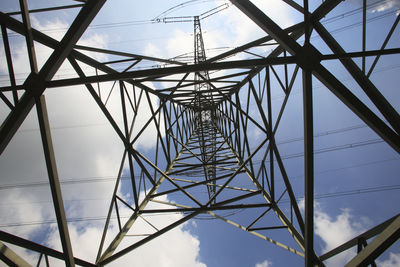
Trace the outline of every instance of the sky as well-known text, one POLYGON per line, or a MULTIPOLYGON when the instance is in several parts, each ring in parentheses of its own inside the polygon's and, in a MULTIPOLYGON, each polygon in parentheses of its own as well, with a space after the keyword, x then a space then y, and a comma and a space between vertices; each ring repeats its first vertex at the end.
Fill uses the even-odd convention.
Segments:
MULTIPOLYGON (((315 151, 315 251, 320 255, 355 236, 399 213, 399 155, 385 143, 327 89, 313 79, 315 151)), ((123 145, 84 86, 46 89, 46 96, 54 146, 74 256, 90 261, 95 259, 105 219, 123 154, 123 145)), ((114 266, 126 266, 133 262, 140 266, 249 266, 262 267, 303 265, 303 259, 222 221, 203 215, 183 224, 115 262, 114 266)), ((171 58, 193 52, 193 23, 151 23, 152 19, 160 16, 195 16, 227 2, 214 0, 184 1, 148 1, 108 0, 78 44, 163 58, 171 58)), ((47 178, 36 114, 33 109, 0 158, 0 229, 57 249, 61 249, 47 178)), ((303 145, 301 75, 298 75, 276 135, 277 143, 294 190, 302 208, 303 186, 303 145)), ((266 35, 232 4, 227 9, 201 21, 207 58, 266 35)), ((361 51, 360 1, 351 0, 342 3, 321 21, 347 51, 361 51)), ((372 6, 368 11, 367 49, 378 49, 394 21, 400 7, 400 1, 369 2, 372 6)), ((398 112, 400 109, 398 88, 399 55, 382 57, 371 79, 398 112)), ((31 16, 32 26, 60 41, 79 10, 73 9, 35 14, 31 16)), ((302 21, 302 16, 279 0, 263 1, 252 1, 283 28, 302 21)), ((9 37, 18 83, 22 83, 30 72, 24 38, 10 31, 9 37)), ((372 109, 376 110, 337 60, 322 63, 372 109)), ((111 92, 112 83, 101 83, 103 100, 111 90, 107 108, 122 129, 121 107, 116 90, 111 92)), ((157 136, 153 123, 139 139, 134 147, 149 157, 153 157, 157 136)), ((395 244, 379 258, 379 266, 400 266, 400 245, 395 244)), ((284 96, 276 78, 272 77, 273 121, 276 118, 284 96)), ((327 266, 341 266, 355 255, 355 248, 327 261, 327 266)), ((0 86, 9 85, 3 45, 0 46, 0 86)), ((170 214, 151 218, 153 225, 162 226, 182 218, 183 214, 170 214)), ((140 109, 134 134, 142 127, 151 114, 149 106, 144 104, 140 109)), ((39 66, 43 65, 51 50, 35 42, 39 66)), ((69 63, 64 63, 54 79, 76 77, 69 63)), ((284 229, 266 234, 277 240, 293 244, 284 229)), ((1 12, 18 11, 18 1, 2 1, 0 7, 1 12)), ((310 41, 323 53, 332 53, 314 32, 310 41)), ((253 126, 247 131, 252 138, 252 149, 262 140, 262 134, 253 126)), ((37 254, 10 246, 32 263, 39 258, 37 254)), ((116 59, 110 55, 84 52, 102 62, 116 59)), ((27 1, 31 9, 48 7, 47 1, 27 1)), ((399 41, 399 30, 397 29, 387 48, 395 48, 399 41)), ((274 45, 251 50, 264 57, 274 45)), ((127 199, 133 199, 127 187, 121 186, 118 192, 127 199)), ((119 228, 115 220, 111 223, 108 236, 115 235, 119 228)), ((3 121, 10 110, 2 103, 0 107, 0 117, 3 121)), ((138 232, 147 230, 149 226, 142 220, 135 225, 138 232)), ((247 59, 255 56, 241 53, 227 60, 247 59)), ((246 220, 247 212, 240 212, 228 218, 246 220)), ((154 62, 144 62, 138 65, 138 69, 154 67, 154 62)), ((146 83, 149 87, 158 89, 168 83, 146 83)), ((94 75, 96 71, 87 66, 81 65, 87 74, 94 75)), ((172 196, 163 196, 161 201, 180 201, 172 196)), ((253 104, 249 112, 258 120, 257 111, 253 104)), ((152 107, 158 107, 158 98, 151 96, 152 107)), ((287 209, 287 194, 282 200, 282 207, 287 209)), ((128 215, 130 210, 121 206, 121 214, 128 215)), ((241 90, 241 101, 245 101, 247 93, 241 90)), ((52 259, 54 266, 64 266, 61 262, 52 259)), ((311 3, 311 10, 315 9, 320 1, 311 3)), ((125 161, 123 176, 129 176, 125 161)), ((149 208, 160 208, 159 204, 151 203, 149 208)), ((70 4, 75 2, 64 0, 58 4, 70 4)), ((126 246, 130 240, 128 236, 121 247, 126 246)), ((117 67, 121 70, 127 65, 121 64, 117 67)), ((368 67, 374 59, 367 59, 368 67)), ((295 69, 289 65, 290 74, 295 69)))

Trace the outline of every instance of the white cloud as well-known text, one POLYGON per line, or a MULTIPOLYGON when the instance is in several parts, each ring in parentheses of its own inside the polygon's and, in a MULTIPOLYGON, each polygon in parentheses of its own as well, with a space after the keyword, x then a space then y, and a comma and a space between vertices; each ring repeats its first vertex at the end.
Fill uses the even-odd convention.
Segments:
MULTIPOLYGON (((172 266, 190 266, 203 267, 206 265, 199 261, 200 243, 197 237, 193 236, 189 231, 185 229, 185 223, 142 246, 114 261, 106 266, 129 266, 133 261, 141 266, 163 266, 167 267, 172 266)), ((94 262, 97 252, 98 247, 93 245, 100 243, 101 234, 103 230, 101 226, 90 226, 82 228, 80 224, 69 224, 71 241, 73 245, 74 255, 79 258, 94 262)), ((182 214, 168 214, 170 215, 145 217, 146 219, 159 229, 182 218, 182 214)), ((138 219, 134 224, 128 234, 151 234, 155 230, 147 224, 144 220, 138 219)), ((47 241, 50 246, 60 250, 61 248, 57 230, 53 229, 47 241)), ((118 233, 118 228, 114 219, 107 233, 108 240, 106 244, 118 233)), ((126 237, 120 245, 118 250, 132 244, 135 239, 132 237, 126 237)), ((165 208, 163 205, 150 202, 148 208, 165 208)), ((120 212, 125 215, 129 215, 129 210, 121 206, 120 212)), ((63 266, 62 262, 54 261, 55 266, 63 266)), ((167 197, 163 197, 158 200, 168 201, 167 197)))
POLYGON ((257 267, 270 267, 272 266, 272 262, 268 260, 266 260, 260 263, 258 263, 254 266, 257 267))
POLYGON ((371 12, 380 12, 391 9, 399 9, 400 7, 400 0, 389 0, 381 1, 375 0, 371 0, 366 4, 372 4, 373 8, 372 7, 371 12))
POLYGON ((181 54, 185 53, 189 53, 193 51, 193 35, 190 35, 186 33, 179 29, 176 29, 173 33, 171 38, 168 39, 167 42, 165 49, 168 58, 174 57, 181 54))
MULTIPOLYGON (((399 9, 400 7, 400 0, 368 0, 367 2, 367 6, 369 6, 368 12, 380 12, 388 10, 393 8, 394 9, 399 9)), ((352 4, 359 6, 363 5, 362 4, 362 1, 356 0, 350 0, 349 2, 352 4)))
MULTIPOLYGON (((262 30, 250 19, 233 5, 231 4, 229 8, 222 11, 204 20, 200 20, 203 36, 204 44, 208 57, 217 54, 211 50, 208 54, 207 49, 223 47, 236 47, 266 35, 266 33, 262 30)), ((156 44, 151 42, 147 43, 144 50, 161 57, 171 58, 184 53, 193 53, 193 46, 194 38, 192 32, 185 32, 180 29, 182 24, 176 24, 176 28, 172 32, 171 37, 164 42, 159 42, 156 44)), ((253 3, 259 7, 262 11, 277 23, 280 27, 284 28, 294 24, 293 16, 293 9, 281 1, 267 1, 257 0, 253 3)), ((271 49, 271 47, 256 49, 263 53, 267 49, 271 49)), ((221 1, 216 1, 215 6, 221 5, 221 1)), ((235 58, 229 58, 232 60, 235 58)))
POLYGON ((301 198, 298 203, 298 208, 299 206, 300 211, 304 212, 305 206, 305 199, 303 198, 301 198))
POLYGON ((390 253, 389 255, 389 259, 382 261, 377 261, 377 266, 384 267, 396 267, 400 266, 400 253, 394 254, 396 253, 390 253))
POLYGON ((148 56, 159 57, 160 57, 161 52, 159 48, 155 45, 152 43, 147 43, 145 48, 144 50, 144 54, 148 56))
MULTIPOLYGON (((234 6, 232 6, 227 10, 220 13, 222 17, 226 20, 226 24, 230 28, 223 30, 229 32, 231 36, 226 36, 231 44, 235 44, 237 46, 241 45, 260 37, 266 35, 264 31, 259 28, 256 24, 243 13, 234 6)), ((266 1, 259 0, 255 1, 252 1, 255 5, 274 21, 282 28, 288 27, 294 23, 292 13, 292 9, 287 5, 281 1, 266 1)))
MULTIPOLYGON (((53 129, 52 134, 59 174, 61 180, 69 179, 115 177, 118 171, 123 149, 121 141, 109 124, 87 91, 85 87, 75 86, 76 87, 47 89, 46 97, 51 125, 53 129)), ((1 178, 2 184, 33 183, 47 180, 42 147, 34 108, 5 151, 0 159, 1 178)), ((136 261, 142 266, 206 266, 199 261, 199 240, 181 225, 162 237, 150 243, 122 260, 131 262, 136 261), (153 250, 159 251, 158 258, 154 256, 153 250)), ((34 222, 54 219, 54 214, 50 200, 49 186, 43 187, 2 190, 0 197, 0 201, 10 205, 0 207, 2 222, 34 222)), ((67 217, 100 217, 106 214, 107 205, 113 191, 113 183, 103 182, 62 185, 63 200, 75 200, 74 202, 66 201, 67 217), (88 200, 99 198, 104 198, 97 201, 88 200)), ((75 256, 93 260, 98 248, 92 244, 98 244, 102 231, 103 224, 81 222, 68 224, 75 256)), ((46 243, 59 249, 60 243, 57 228, 47 229, 47 224, 14 228, 5 228, 3 230, 28 238, 41 231, 48 232, 48 236, 43 235, 38 242, 46 243)), ((24 43, 18 43, 15 47, 14 65, 20 79, 25 79, 30 70, 26 50, 24 43)), ((148 149, 154 146, 156 141, 156 131, 152 122, 135 146, 139 149, 148 149)), ((107 106, 122 130, 120 100, 116 94, 111 97, 107 106)), ((98 47, 106 47, 107 36, 93 34, 81 39, 80 44, 98 47)), ((150 110, 144 93, 135 132, 141 128, 150 116, 150 110)), ((43 64, 53 50, 35 43, 39 66, 43 64)), ((58 20, 53 24, 49 22, 42 23, 35 19, 33 25, 43 30, 68 27, 58 20)), ((158 218, 156 222, 161 226, 181 218, 181 214, 158 218)), ((73 73, 69 64, 65 64, 58 74, 73 73)), ((155 111, 158 106, 158 97, 149 95, 155 111)), ((22 250, 22 254, 33 261, 34 255, 22 250)), ((5 62, 0 63, 0 72, 7 73, 5 62)), ((92 55, 99 60, 105 60, 106 56, 92 55)), ((115 222, 110 230, 115 234, 117 230, 115 222)), ((110 87, 111 83, 103 83, 102 88, 110 87)), ((160 129, 164 129, 162 116, 160 129)), ((9 110, 2 110, 2 117, 9 110)), ((54 38, 61 39, 60 35, 54 38)))
POLYGON ((69 25, 58 18, 53 19, 50 21, 41 19, 40 21, 34 14, 30 16, 32 28, 39 30, 44 32, 51 37, 59 41, 63 38, 64 35, 67 30, 69 25))
MULTIPOLYGON (((0 212, 2 219, 1 224, 6 225, 16 222, 25 222, 29 221, 40 222, 44 216, 45 210, 37 210, 35 206, 29 203, 35 200, 35 196, 29 192, 26 192, 19 189, 13 189, 11 194, 4 194, 2 191, 1 203, 12 203, 16 201, 23 202, 27 205, 22 205, 17 208, 11 208, 10 205, 0 205, 0 212)), ((18 235, 24 238, 32 238, 36 231, 40 229, 40 225, 29 225, 21 228, 17 226, 5 228, 7 232, 12 233, 18 233, 18 235)))
MULTIPOLYGON (((84 177, 101 177, 106 175, 115 174, 122 154, 120 142, 113 131, 106 127, 106 121, 84 87, 76 87, 51 89, 46 92, 46 99, 51 127, 53 128, 52 136, 60 180, 84 177)), ((3 184, 16 184, 35 183, 47 181, 47 177, 36 115, 36 107, 30 113, 0 158, 1 180, 3 184)), ((31 226, 8 227, 4 230, 29 239, 34 237, 37 242, 44 242, 47 225, 38 224, 33 223, 54 220, 55 217, 48 185, 43 186, 16 188, 2 191, 0 197, 1 203, 8 203, 8 206, 1 206, 1 217, 4 224, 17 222, 28 223, 33 222, 31 226), (37 235, 42 232, 42 236, 37 235)), ((88 198, 98 194, 105 197, 109 197, 112 189, 107 183, 74 185, 62 186, 63 200, 88 198)), ((13 62, 18 78, 25 79, 30 70, 24 42, 13 43, 13 62)), ((70 206, 68 201, 65 206, 67 210, 67 217, 84 217, 100 212, 105 208, 92 201, 81 202, 75 201, 70 206)), ((48 21, 40 22, 32 16, 32 25, 37 28, 47 33, 49 29, 65 28, 69 26, 58 19, 52 23, 48 21)), ((35 47, 39 69, 44 63, 53 50, 35 42, 35 47)), ((104 41, 101 35, 93 35, 83 38, 83 43, 101 45, 104 41)), ((71 66, 64 64, 59 72, 63 74, 72 72, 71 66)), ((59 40, 63 37, 61 31, 53 31, 52 37, 59 40)), ((0 66, 0 72, 8 73, 4 60, 0 66)))
POLYGON ((354 217, 350 213, 350 209, 343 209, 341 213, 335 218, 332 218, 326 213, 319 208, 317 208, 315 214, 315 233, 321 237, 326 244, 324 248, 324 253, 351 239, 353 237, 365 230, 365 228, 359 222, 355 222, 354 217))
MULTIPOLYGON (((351 209, 346 208, 342 209, 340 214, 333 218, 328 214, 318 202, 314 201, 314 228, 315 234, 321 238, 324 243, 322 250, 322 254, 327 252, 346 242, 365 231, 370 227, 371 221, 366 217, 355 218, 351 213, 351 209)), ((355 250, 350 249, 339 254, 331 258, 324 262, 327 266, 334 267, 343 266, 356 255, 355 250)), ((305 206, 304 198, 298 203, 300 209, 303 213, 305 206)))
POLYGON ((293 8, 281 1, 268 1, 268 2, 261 0, 257 0, 252 2, 257 6, 268 16, 276 23, 282 28, 286 28, 294 23, 293 16, 293 8))
MULTIPOLYGON (((342 209, 340 214, 333 219, 328 213, 324 211, 322 207, 318 202, 314 202, 314 228, 315 234, 319 236, 325 244, 322 249, 322 253, 325 253, 344 243, 365 231, 369 228, 371 223, 369 219, 365 217, 356 218, 351 214, 351 210, 347 208, 342 209)), ((344 266, 347 262, 353 258, 356 254, 354 249, 350 249, 339 254, 331 258, 324 262, 327 266, 334 267, 344 266)), ((298 203, 300 210, 304 212, 304 199, 301 199, 298 203)))

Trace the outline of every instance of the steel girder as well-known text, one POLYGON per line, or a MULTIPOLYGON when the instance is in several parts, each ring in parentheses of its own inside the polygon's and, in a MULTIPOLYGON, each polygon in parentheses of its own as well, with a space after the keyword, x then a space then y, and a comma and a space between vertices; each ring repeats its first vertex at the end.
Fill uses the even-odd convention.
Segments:
MULTIPOLYGON (((61 260, 65 260, 65 258, 64 253, 53 249, 28 240, 22 238, 5 232, 4 231, 0 231, 0 240, 7 243, 12 244, 19 247, 24 248, 30 251, 34 251, 46 256, 46 259, 49 255, 49 257, 53 257, 61 260)), ((90 267, 96 266, 95 265, 86 261, 77 258, 73 258, 76 265, 90 267)))
POLYGON ((1 242, 0 243, 0 259, 8 265, 11 266, 17 266, 26 267, 31 266, 31 265, 27 263, 24 259, 17 254, 1 242))
MULTIPOLYGON (((365 74, 365 59, 361 70, 351 58, 400 53, 400 48, 375 50, 347 53, 319 21, 342 1, 325 1, 311 14, 308 10, 308 0, 302 6, 291 0, 283 1, 304 14, 304 22, 283 30, 248 0, 230 1, 269 35, 198 63, 188 64, 174 60, 157 58, 149 56, 75 45, 106 1, 87 1, 85 4, 28 11, 26 1, 21 0, 21 11, 23 22, 13 19, 10 14, 0 13, 3 41, 11 85, 0 88, 0 98, 11 111, 0 128, 0 149, 2 153, 34 105, 37 109, 53 201, 64 252, 58 252, 4 232, 0 235, 2 241, 40 252, 47 257, 63 258, 68 266, 76 264, 87 266, 95 265, 73 258, 51 139, 50 128, 43 94, 47 88, 84 84, 125 147, 95 264, 104 266, 192 218, 204 214, 217 218, 305 258, 306 266, 317 265, 323 266, 323 261, 338 251, 318 257, 313 249, 313 193, 314 171, 312 77, 316 77, 335 95, 396 151, 400 152, 400 116, 365 74), (300 67, 303 72, 303 82, 305 198, 305 218, 301 214, 296 197, 275 140, 275 134, 300 67), (60 43, 30 26, 29 13, 77 7, 83 7, 60 43), (16 84, 8 38, 7 28, 25 36, 32 71, 23 84, 16 84), (320 63, 324 60, 339 59, 386 120, 387 124, 320 63), (100 94, 92 84, 106 81, 118 81, 123 127, 119 126, 100 94), (260 59, 221 61, 225 58, 275 40, 278 45, 268 56, 260 59), (155 157, 151 159, 136 148, 136 143, 149 125, 155 125, 157 138, 155 157), (89 51, 125 57, 124 61, 133 62, 130 67, 121 72, 109 67, 109 62, 101 63, 79 51, 89 51), (117 247, 140 219, 153 228, 153 232, 115 253, 117 247), (276 77, 285 96, 274 124, 272 119, 271 76, 276 77), (163 228, 156 227, 146 219, 145 214, 176 213, 185 215, 163 228), (249 211, 250 225, 225 218, 217 211, 239 209, 261 211, 256 215, 249 211), (55 49, 41 69, 37 69, 34 41, 55 49), (287 245, 266 236, 262 231, 285 228, 296 242, 287 245), (309 42, 312 29, 316 30, 334 53, 323 55, 309 42), (67 57, 79 78, 52 79, 67 57), (129 171, 132 200, 119 195, 123 171, 126 164, 129 171), (202 93, 190 88, 206 84, 213 103, 199 107, 195 102, 202 93), (134 131, 139 110, 142 105, 150 108, 151 115, 141 129, 134 131), (253 127, 264 133, 266 137, 253 149, 246 130, 253 127), (144 60, 173 65, 163 68, 137 70, 132 67, 144 60), (105 241, 114 213, 120 230, 108 245, 105 241), (206 125, 194 114, 211 108, 215 119, 206 125), (93 76, 86 75, 77 62, 84 63, 105 73, 93 76), (272 213, 282 225, 255 225, 272 213), (158 197, 177 193, 182 203, 160 201, 158 197), (171 83, 171 87, 153 89, 145 84, 150 81, 171 83), (290 217, 281 207, 280 199, 287 194, 290 202, 290 217), (191 190, 204 187, 215 190, 205 198, 191 190), (214 70, 230 70, 228 75, 208 77, 205 73, 214 70), (285 190, 277 195, 276 177, 279 171, 285 190), (197 177, 206 170, 209 165, 216 173, 207 179, 197 177), (119 213, 122 208, 132 213, 124 224, 119 213), (250 114, 250 102, 256 105, 259 118, 255 119, 250 114), (211 140, 213 148, 205 157, 205 140, 211 140), (280 78, 275 69, 278 64, 285 69, 284 77, 280 78), (240 186, 235 182, 245 176, 250 183, 240 186), (152 105, 151 94, 159 98, 158 108, 152 105), (287 69, 288 64, 297 65, 290 76, 287 69), (163 208, 148 208, 149 203, 159 203, 163 208), (305 41, 302 46, 297 41, 305 32, 305 41), (12 90, 13 102, 5 95, 12 90), (195 73, 198 78, 190 79, 189 73, 195 73), (256 164, 256 159, 261 158, 261 164, 256 164), (170 77, 179 74, 180 78, 170 77)), ((385 223, 378 230, 390 232, 390 239, 379 238, 364 249, 353 261, 376 258, 376 251, 385 249, 398 238, 398 219, 396 225, 385 223)), ((341 251, 357 243, 350 241, 337 249, 341 251)), ((365 238, 373 236, 368 231, 365 238)))

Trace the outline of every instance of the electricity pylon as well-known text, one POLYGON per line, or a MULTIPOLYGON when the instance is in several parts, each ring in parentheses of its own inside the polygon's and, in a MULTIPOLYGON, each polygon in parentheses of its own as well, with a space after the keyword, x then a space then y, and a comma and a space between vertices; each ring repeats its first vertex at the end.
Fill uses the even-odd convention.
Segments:
MULTIPOLYGON (((214 125, 215 117, 215 110, 213 96, 210 92, 210 86, 207 82, 209 79, 209 74, 207 70, 195 74, 195 81, 199 83, 195 83, 195 92, 198 94, 196 118, 200 120, 199 125, 200 133, 201 131, 200 144, 201 153, 204 169, 204 176, 209 183, 207 188, 210 199, 215 194, 216 190, 216 129, 214 125)), ((194 17, 194 59, 195 64, 203 63, 206 61, 206 57, 200 22, 200 18, 197 16, 194 17)), ((215 205, 215 198, 213 202, 215 205)))
MULTIPOLYGON (((0 17, 10 85, 1 87, 2 104, 10 110, 0 129, 0 151, 3 152, 31 109, 36 105, 52 196, 63 252, 53 250, 17 236, 1 231, 0 240, 38 252, 43 255, 64 260, 66 265, 101 266, 112 262, 191 219, 204 214, 227 223, 305 259, 305 266, 323 265, 325 260, 359 243, 360 253, 350 262, 351 266, 369 264, 398 238, 400 220, 398 215, 323 255, 317 255, 313 246, 314 157, 312 76, 319 79, 327 88, 396 152, 400 152, 400 125, 399 114, 370 80, 365 68, 365 57, 386 55, 399 54, 399 48, 386 49, 386 40, 380 49, 347 53, 319 21, 340 4, 341 0, 324 1, 316 10, 310 13, 307 0, 303 6, 291 1, 284 1, 304 15, 304 21, 284 30, 248 0, 232 1, 234 5, 265 32, 266 36, 207 59, 201 32, 199 17, 194 17, 194 64, 187 64, 181 61, 75 45, 105 2, 101 0, 89 0, 82 4, 28 12, 26 1, 20 0, 22 22, 15 19, 9 14, 1 13, 0 17), (95 263, 90 263, 74 257, 61 192, 44 95, 48 87, 84 85, 119 137, 124 150, 95 263), (298 194, 293 187, 276 141, 277 131, 300 69, 303 74, 304 163, 304 194, 305 212, 304 217, 298 203, 298 194), (42 12, 68 8, 82 8, 62 40, 58 41, 30 27, 29 12, 42 12), (22 84, 17 83, 14 74, 7 30, 12 30, 26 39, 31 71, 22 84), (376 113, 331 73, 321 62, 336 59, 346 68, 376 108, 376 113), (110 111, 94 84, 113 80, 118 83, 121 112, 120 118, 110 111), (150 125, 155 126, 157 138, 153 155, 141 150, 135 146, 150 125), (225 61, 227 57, 240 53, 254 53, 247 51, 263 45, 273 45, 274 49, 265 56, 244 60, 225 61), (34 40, 54 49, 52 54, 40 70, 36 61, 34 40), (311 28, 315 30, 334 54, 323 54, 310 41, 311 28), (66 79, 53 77, 66 59, 79 77, 66 79), (86 55, 81 51, 89 51, 124 57, 118 60, 102 63, 86 55), (179 213, 168 225, 156 225, 148 215, 179 213), (135 123, 142 106, 148 107, 151 113, 143 127, 135 123), (284 93, 284 100, 276 104, 278 112, 272 110, 272 94, 275 89, 284 93), (167 64, 165 68, 135 69, 144 61, 167 64), (284 242, 270 238, 268 233, 284 230, 290 241, 284 242), (79 63, 83 63, 105 73, 98 75, 87 75, 79 63), (130 67, 120 72, 109 65, 131 61, 130 67), (163 87, 151 88, 145 83, 150 81, 157 83, 164 82, 163 87), (249 130, 262 133, 259 140, 249 135, 249 130), (239 216, 226 217, 224 211, 241 212, 239 216), (362 69, 353 61, 353 57, 362 57, 362 69), (122 183, 123 171, 128 172, 129 180, 122 183), (272 86, 273 75, 279 83, 278 89, 272 86), (214 70, 226 70, 224 74, 209 74, 214 70), (158 106, 151 101, 152 96, 159 97, 158 106), (377 236, 368 246, 364 240, 377 236), (120 215, 121 211, 128 215, 127 220, 120 215), (123 126, 116 123, 122 116, 123 126), (286 204, 281 199, 285 197, 289 200, 286 204), (298 40, 304 35, 304 44, 298 40)), ((1 243, 1 259, 8 264, 18 265, 23 259, 1 243)), ((389 40, 398 22, 398 17, 385 39, 389 40)), ((373 71, 375 62, 368 72, 373 71)), ((365 32, 362 39, 365 44, 365 32)))
MULTIPOLYGON (((214 125, 216 118, 213 95, 210 91, 211 87, 209 83, 209 73, 207 69, 194 74, 195 80, 194 90, 196 94, 196 106, 197 104, 195 115, 199 128, 200 133, 199 138, 199 145, 201 152, 201 156, 205 180, 208 181, 207 188, 209 198, 211 198, 216 191, 216 128, 214 125)), ((193 63, 196 64, 204 63, 206 60, 206 52, 204 44, 200 21, 216 14, 228 8, 229 4, 225 3, 207 11, 197 16, 166 17, 153 19, 154 22, 172 23, 193 22, 194 26, 194 46, 193 63)), ((215 198, 212 202, 215 203, 215 198)))

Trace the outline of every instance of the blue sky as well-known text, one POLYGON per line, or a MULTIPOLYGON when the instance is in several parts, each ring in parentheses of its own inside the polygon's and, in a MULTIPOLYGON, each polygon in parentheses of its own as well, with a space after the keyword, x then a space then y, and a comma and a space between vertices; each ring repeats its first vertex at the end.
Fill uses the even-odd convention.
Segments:
MULTIPOLYGON (((398 153, 385 143, 327 89, 314 79, 314 89, 315 179, 316 208, 315 221, 315 251, 320 254, 391 217, 398 213, 399 190, 398 174, 400 170, 398 153)), ((122 144, 84 88, 76 87, 48 89, 46 93, 58 166, 68 219, 84 218, 69 224, 75 255, 92 261, 98 248, 90 245, 100 237, 123 151, 122 144)), ((205 215, 200 215, 159 240, 155 240, 126 258, 126 262, 135 261, 144 266, 154 266, 161 262, 166 266, 298 266, 303 264, 302 258, 222 221, 205 215), (152 254, 155 250, 161 251, 157 257, 152 254)), ((40 223, 54 220, 49 188, 40 184, 47 179, 35 112, 31 113, 0 158, 1 202, 10 204, 1 206, 1 229, 60 249, 55 224, 40 223)), ((135 1, 109 0, 79 42, 85 45, 169 59, 193 51, 193 23, 151 23, 152 19, 184 1, 135 1)), ((300 203, 303 195, 303 146, 301 73, 297 78, 276 135, 279 150, 296 195, 300 203)), ((228 9, 201 21, 206 52, 209 57, 263 36, 263 32, 232 5, 228 9)), ((347 51, 361 51, 361 12, 347 13, 360 7, 357 1, 345 1, 321 21, 347 51)), ((383 1, 368 12, 367 50, 378 49, 395 19, 399 1, 383 1)), ((399 55, 383 57, 370 78, 396 110, 400 109, 398 86, 399 55)), ((32 25, 59 40, 77 13, 76 9, 31 15, 32 25)), ((300 14, 276 0, 266 4, 259 1, 254 2, 283 28, 303 20, 300 14)), ((28 73, 26 53, 22 37, 10 32, 10 39, 19 81, 23 81, 28 73)), ((376 110, 338 61, 325 61, 324 65, 374 111, 376 110)), ((192 1, 171 11, 168 16, 198 15, 226 1, 192 1)), ((135 147, 153 161, 156 136, 153 124, 139 140, 135 147)), ((394 266, 400 262, 400 246, 396 244, 380 258, 382 266, 394 266)), ((273 120, 275 120, 284 97, 276 79, 272 77, 273 120)), ((122 125, 118 96, 112 93, 107 107, 118 123, 122 125)), ((285 229, 265 234, 276 240, 295 246, 285 229)), ((0 84, 4 86, 9 85, 4 54, 1 46, 0 84)), ((264 137, 252 125, 248 130, 248 135, 252 136, 251 147, 255 148, 264 137)), ((329 261, 329 266, 340 266, 354 254, 355 249, 329 261)), ((39 64, 43 63, 51 51, 35 43, 39 64)), ((0 3, 1 12, 18 11, 18 1, 0 3)), ((148 106, 142 106, 138 121, 137 130, 148 119, 150 112, 148 106)), ((54 78, 74 77, 71 67, 66 63, 54 78)), ((153 219, 161 225, 181 218, 180 213, 153 219)), ((312 42, 322 53, 331 53, 314 32, 312 42)), ((248 214, 254 215, 257 211, 235 213, 227 218, 246 221, 248 214)), ((397 28, 387 48, 395 48, 399 41, 399 32, 397 28)), ((28 1, 30 9, 48 6, 46 1, 28 1)), ((127 183, 121 185, 120 193, 132 201, 127 183)), ((113 60, 113 56, 91 53, 98 61, 113 60)), ((8 109, 3 104, 0 108, 0 118, 5 118, 8 109)), ((151 62, 142 62, 137 68, 148 68, 155 65, 151 62)), ((253 50, 265 56, 271 47, 253 50)), ((109 92, 112 83, 103 83, 102 92, 109 92)), ((254 56, 241 54, 229 59, 246 59, 254 56)), ((287 195, 282 198, 282 209, 288 209, 287 195)), ((163 83, 147 84, 152 87, 159 88, 169 84, 163 83)), ((259 121, 256 108, 252 105, 250 112, 259 121)), ((21 251, 31 261, 38 256, 21 251)), ((246 100, 247 91, 241 90, 241 102, 246 100)), ((277 187, 282 188, 281 176, 277 173, 277 187)), ((180 202, 179 197, 171 196, 167 200, 180 202)), ((87 73, 93 75, 95 70, 83 67, 87 73)), ((153 106, 158 106, 157 97, 152 97, 153 106)), ((117 227, 115 221, 109 233, 114 233, 117 227)), ((71 4, 72 1, 59 1, 58 4, 71 4)), ((138 227, 144 229, 146 224, 140 221, 138 227)), ((312 10, 321 2, 312 3, 312 10)), ((124 176, 129 175, 125 164, 124 176)), ((367 66, 371 65, 371 59, 367 59, 367 66)), ((271 223, 278 223, 270 216, 271 223)))

